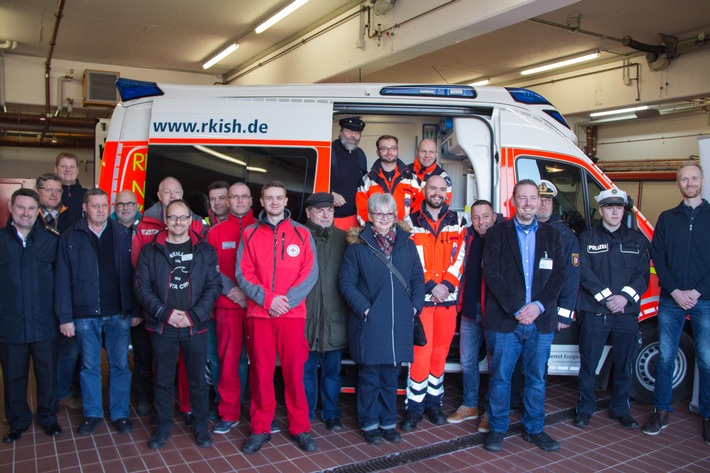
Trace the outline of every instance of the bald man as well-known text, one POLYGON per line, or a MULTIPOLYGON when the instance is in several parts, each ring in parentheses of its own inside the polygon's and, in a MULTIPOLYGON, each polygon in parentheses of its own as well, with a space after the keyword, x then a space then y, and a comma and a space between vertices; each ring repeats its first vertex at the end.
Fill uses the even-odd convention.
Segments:
POLYGON ((446 172, 437 163, 437 145, 432 139, 423 139, 419 144, 415 161, 409 166, 411 173, 411 187, 415 189, 419 189, 412 198, 411 213, 418 211, 425 200, 426 199, 424 189, 425 182, 432 176, 439 176, 444 179, 446 186, 446 193, 445 202, 447 206, 450 205, 452 194, 452 183, 450 178, 446 172))
POLYGON ((142 217, 137 202, 136 194, 130 190, 122 190, 117 195, 114 204, 114 211, 109 217, 124 226, 131 229, 134 235, 137 231, 138 224, 139 224, 142 217))

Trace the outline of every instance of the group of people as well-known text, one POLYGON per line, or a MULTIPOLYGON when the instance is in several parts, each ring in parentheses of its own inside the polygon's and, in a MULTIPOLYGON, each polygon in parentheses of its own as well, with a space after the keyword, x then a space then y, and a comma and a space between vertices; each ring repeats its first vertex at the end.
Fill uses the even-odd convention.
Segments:
MULTIPOLYGON (((561 448, 543 429, 547 363, 554 334, 575 321, 581 325, 579 396, 574 426, 585 428, 595 410, 594 378, 603 347, 610 336, 614 355, 614 386, 609 414, 625 428, 638 428, 629 407, 633 361, 639 341, 637 315, 649 278, 649 251, 644 236, 623 224, 627 195, 615 187, 596 195, 601 221, 578 237, 553 210, 558 190, 551 181, 518 180, 511 196, 515 214, 505 222, 488 200, 473 202, 469 226, 450 209, 452 181, 437 163, 436 143, 422 139, 414 163, 406 166, 398 158, 398 138, 387 134, 377 139, 377 160, 369 171, 359 143, 365 123, 353 116, 340 120, 341 132, 332 147, 331 192, 314 192, 305 202, 307 224, 292 221, 285 184, 275 180, 261 187, 261 214, 253 215, 251 189, 243 183, 214 182, 209 188, 209 221, 192 212, 179 181, 169 176, 160 181, 156 203, 141 215, 134 192, 120 191, 110 215, 108 197, 102 189, 83 189, 78 183, 78 158, 60 153, 55 172, 38 177, 36 190, 20 189, 11 196, 11 220, 0 232, 0 298, 0 359, 4 375, 5 415, 11 426, 3 441, 16 442, 33 421, 26 393, 31 357, 37 384, 37 422, 50 437, 62 433, 56 415, 59 405, 84 412, 77 434, 90 436, 103 420, 101 349, 105 346, 109 370, 109 417, 117 433, 132 432, 129 410, 132 383, 139 416, 155 413, 155 429, 148 446, 160 450, 171 436, 176 379, 180 409, 200 448, 213 445, 212 434, 226 434, 240 422, 244 392, 249 385, 251 433, 242 450, 254 454, 277 432, 274 378, 277 356, 282 370, 289 435, 304 452, 318 449, 310 431, 320 403, 320 418, 330 432, 343 430, 339 405, 341 359, 346 348, 357 367, 357 417, 366 443, 400 442, 400 431, 414 431, 425 415, 435 426, 480 418, 478 430, 487 433, 483 448, 500 452, 508 425, 517 363, 524 374, 523 438, 548 452, 561 448), (442 411, 445 364, 459 315, 463 404, 447 417, 442 411), (487 396, 480 402, 479 353, 485 336, 490 371, 487 396), (397 384, 402 365, 409 363, 404 415, 397 430, 397 384), (210 415, 210 377, 217 411, 210 415), (133 345, 133 373, 128 364, 128 344, 133 345)), ((698 163, 689 161, 677 171, 683 203, 661 215, 650 250, 662 288, 658 317, 661 355, 656 374, 655 410, 642 432, 653 436, 668 425, 673 364, 686 314, 690 314, 697 347, 704 439, 710 446, 710 354, 705 330, 710 330, 710 254, 702 238, 710 224, 710 206, 700 195, 704 177, 698 163)))

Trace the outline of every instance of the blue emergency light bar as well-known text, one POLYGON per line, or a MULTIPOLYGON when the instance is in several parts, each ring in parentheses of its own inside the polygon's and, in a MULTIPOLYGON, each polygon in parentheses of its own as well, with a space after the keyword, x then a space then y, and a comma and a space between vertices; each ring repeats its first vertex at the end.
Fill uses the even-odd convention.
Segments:
POLYGON ((126 101, 139 98, 164 95, 164 92, 160 89, 156 83, 152 82, 133 80, 129 79, 119 78, 115 83, 121 97, 122 101, 126 101))
POLYGON ((505 88, 516 102, 531 105, 552 105, 549 101, 539 94, 528 89, 520 88, 505 88))
POLYGON ((469 86, 439 85, 432 86, 412 85, 404 86, 388 86, 381 89, 380 94, 384 96, 417 96, 440 97, 463 98, 468 98, 472 99, 478 97, 475 89, 469 86))

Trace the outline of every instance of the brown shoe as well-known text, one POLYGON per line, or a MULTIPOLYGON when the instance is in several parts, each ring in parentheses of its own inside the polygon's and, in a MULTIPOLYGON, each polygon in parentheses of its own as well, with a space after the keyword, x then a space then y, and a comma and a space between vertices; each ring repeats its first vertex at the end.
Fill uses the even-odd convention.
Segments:
POLYGON ((474 420, 478 418, 478 408, 470 408, 462 404, 457 410, 457 411, 448 417, 447 420, 449 423, 456 424, 460 423, 466 420, 474 420))
POLYGON ((59 401, 59 406, 64 407, 70 410, 81 411, 83 408, 81 400, 78 399, 71 396, 67 396, 67 397, 59 401))
POLYGON ((490 428, 489 421, 487 414, 487 413, 484 412, 480 417, 480 422, 478 426, 478 431, 482 433, 486 433, 490 432, 490 428))

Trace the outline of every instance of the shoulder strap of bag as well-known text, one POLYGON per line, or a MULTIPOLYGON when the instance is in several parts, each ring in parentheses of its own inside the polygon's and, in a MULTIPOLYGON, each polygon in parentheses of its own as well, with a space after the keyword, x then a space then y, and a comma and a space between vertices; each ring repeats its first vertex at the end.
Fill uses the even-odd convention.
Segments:
POLYGON ((402 275, 391 262, 391 261, 384 256, 384 255, 373 248, 369 245, 366 244, 367 248, 384 264, 385 264, 392 274, 396 277, 406 290, 408 297, 412 298, 411 297, 411 291, 409 286, 402 275))

